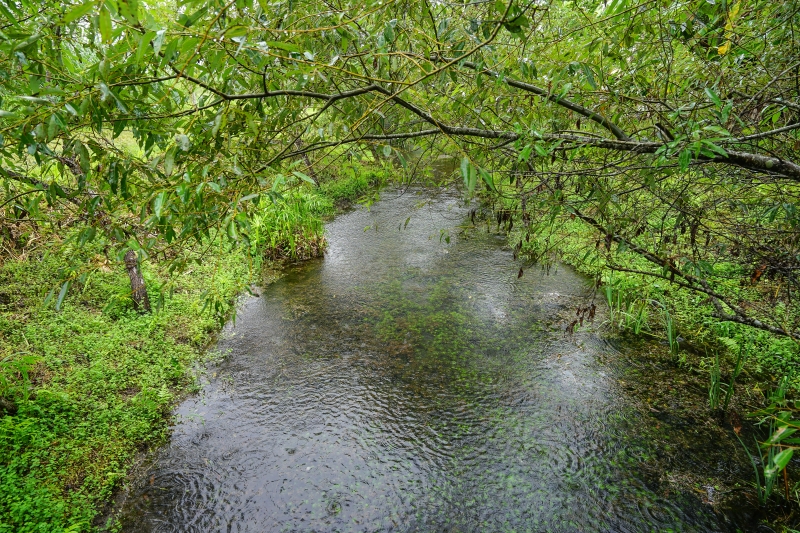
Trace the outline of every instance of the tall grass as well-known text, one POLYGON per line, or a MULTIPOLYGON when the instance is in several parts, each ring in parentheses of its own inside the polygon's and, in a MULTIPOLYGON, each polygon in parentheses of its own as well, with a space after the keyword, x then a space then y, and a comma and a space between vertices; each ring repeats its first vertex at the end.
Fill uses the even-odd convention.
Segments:
POLYGON ((320 256, 323 252, 326 244, 322 215, 332 211, 332 202, 327 198, 309 191, 293 191, 268 203, 252 217, 250 237, 251 254, 256 255, 262 250, 265 258, 272 260, 288 259, 293 260, 304 260, 320 256))

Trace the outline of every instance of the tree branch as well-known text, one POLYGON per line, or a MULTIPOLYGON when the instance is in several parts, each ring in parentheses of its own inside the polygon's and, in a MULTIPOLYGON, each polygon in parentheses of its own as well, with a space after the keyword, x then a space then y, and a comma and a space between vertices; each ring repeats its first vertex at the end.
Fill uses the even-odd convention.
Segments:
MULTIPOLYGON (((597 123, 610 131, 617 139, 627 141, 631 139, 622 129, 607 118, 600 114, 590 109, 580 105, 566 98, 560 98, 552 94, 547 90, 534 85, 507 77, 503 77, 502 81, 508 85, 543 97, 548 100, 556 104, 571 110, 597 123)), ((499 77, 497 72, 487 69, 480 68, 476 63, 466 61, 461 64, 479 73, 485 74, 495 78, 499 77)))
POLYGON ((800 332, 791 331, 764 323, 748 315, 741 307, 729 302, 725 296, 709 288, 706 281, 686 273, 679 269, 671 260, 659 257, 633 243, 621 236, 610 231, 594 218, 584 214, 574 207, 572 210, 578 218, 590 225, 612 241, 623 244, 629 249, 653 264, 660 267, 671 275, 666 275, 614 266, 609 267, 615 270, 629 272, 662 279, 691 291, 703 293, 710 297, 716 310, 715 317, 724 321, 730 321, 742 324, 783 336, 787 336, 794 339, 800 337, 800 332), (725 313, 720 304, 723 304, 732 310, 734 314, 725 313), (677 277, 687 281, 685 283, 675 278, 677 277))

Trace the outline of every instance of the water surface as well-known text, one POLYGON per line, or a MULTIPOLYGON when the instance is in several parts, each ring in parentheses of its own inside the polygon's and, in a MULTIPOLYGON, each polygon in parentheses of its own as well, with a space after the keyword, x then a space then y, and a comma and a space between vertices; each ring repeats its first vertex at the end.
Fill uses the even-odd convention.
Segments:
POLYGON ((578 307, 592 301, 588 282, 564 267, 547 273, 531 268, 521 277, 503 238, 485 230, 462 231, 469 219, 467 210, 455 196, 429 197, 418 191, 387 193, 381 203, 340 216, 328 226, 329 249, 325 258, 293 267, 284 278, 242 304, 234 327, 228 326, 218 348, 229 353, 201 394, 186 401, 177 409, 179 420, 171 440, 133 487, 123 513, 126 532, 432 531, 489 532, 503 531, 570 532, 726 531, 731 528, 694 494, 665 493, 643 470, 654 450, 635 436, 637 426, 654 423, 625 396, 613 371, 601 362, 614 349, 589 327, 569 337, 563 331, 578 307))

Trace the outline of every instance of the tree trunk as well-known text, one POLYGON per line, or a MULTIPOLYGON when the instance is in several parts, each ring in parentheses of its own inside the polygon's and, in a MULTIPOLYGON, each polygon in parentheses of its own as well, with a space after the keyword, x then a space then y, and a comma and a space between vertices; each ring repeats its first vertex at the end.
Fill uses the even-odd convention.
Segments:
POLYGON ((13 415, 17 413, 17 408, 16 404, 12 401, 0 396, 0 415, 4 412, 9 415, 13 415))
MULTIPOLYGON (((303 153, 302 158, 306 166, 306 173, 314 180, 317 185, 319 185, 319 180, 317 175, 312 165, 312 163, 307 153, 303 153)), ((295 146, 298 151, 303 149, 304 145, 303 140, 298 138, 295 143, 295 146)))
POLYGON ((150 312, 151 308, 144 280, 138 265, 137 253, 130 249, 125 256, 125 264, 130 280, 132 292, 132 296, 134 307, 137 311, 150 312))

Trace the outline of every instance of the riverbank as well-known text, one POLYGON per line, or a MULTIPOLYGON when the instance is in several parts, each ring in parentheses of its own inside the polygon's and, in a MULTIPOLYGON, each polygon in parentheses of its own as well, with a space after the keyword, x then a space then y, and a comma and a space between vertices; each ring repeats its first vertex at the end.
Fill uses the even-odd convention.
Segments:
MULTIPOLYGON (((796 462, 786 461, 781 467, 773 458, 783 450, 778 434, 798 426, 793 400, 800 391, 800 345, 793 339, 715 318, 713 305, 706 295, 684 289, 666 280, 635 273, 647 271, 651 267, 641 256, 617 248, 613 266, 608 263, 608 248, 591 229, 574 219, 566 222, 557 234, 546 232, 529 236, 524 228, 513 230, 509 242, 527 269, 561 260, 596 282, 593 301, 608 308, 605 326, 611 334, 620 335, 629 343, 657 341, 659 349, 640 361, 629 361, 632 373, 648 372, 652 380, 636 379, 640 385, 631 390, 664 426, 675 425, 694 428, 708 434, 708 442, 753 462, 749 475, 753 482, 748 486, 731 486, 729 471, 713 472, 715 465, 699 462, 683 472, 676 481, 697 490, 725 486, 729 494, 708 495, 708 499, 716 504, 735 495, 761 509, 762 520, 783 531, 795 531, 799 498, 796 462), (537 264, 530 264, 531 257, 537 257, 537 264)), ((668 451, 670 441, 655 431, 648 438, 662 440, 668 451)), ((726 269, 724 258, 716 268, 726 269)), ((739 284, 739 280, 733 277, 731 283, 739 284)), ((730 508, 742 507, 735 502, 730 508)))
MULTIPOLYGON (((796 371, 800 363, 800 345, 790 337, 777 335, 731 322, 723 322, 713 316, 715 309, 706 295, 686 290, 665 280, 607 267, 602 245, 597 245, 597 235, 579 223, 567 224, 567 230, 559 235, 558 253, 560 258, 582 273, 599 281, 597 298, 609 305, 610 313, 609 325, 616 330, 661 341, 670 348, 675 356, 676 363, 695 369, 711 372, 715 364, 721 365, 720 374, 730 374, 741 349, 744 365, 736 383, 748 383, 752 386, 777 387, 782 379, 788 378, 789 391, 800 392, 800 374, 796 371)), ((615 264, 623 264, 632 270, 647 271, 648 263, 634 253, 618 251, 615 264)), ((534 247, 530 241, 522 244, 522 254, 534 247)))
POLYGON ((346 175, 326 181, 319 187, 298 189, 280 199, 280 208, 266 200, 249 238, 236 246, 217 240, 182 253, 193 262, 179 274, 171 273, 169 257, 151 257, 140 265, 156 310, 149 314, 138 314, 131 305, 129 280, 121 263, 102 241, 79 247, 75 241, 82 228, 78 226, 62 240, 54 233, 38 232, 32 244, 3 258, 0 268, 0 397, 4 398, 0 414, 0 533, 18 533, 48 531, 89 532, 100 510, 124 481, 136 456, 161 444, 169 437, 172 407, 197 388, 198 375, 207 359, 222 356, 207 350, 232 309, 231 304, 249 285, 269 282, 278 274, 263 267, 283 258, 298 259, 323 252, 322 220, 387 180, 387 169, 368 169, 354 164, 346 175), (63 275, 64 265, 89 264, 88 275, 57 300, 59 309, 46 301, 48 293, 63 275))

